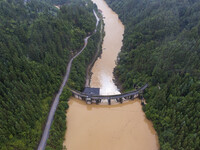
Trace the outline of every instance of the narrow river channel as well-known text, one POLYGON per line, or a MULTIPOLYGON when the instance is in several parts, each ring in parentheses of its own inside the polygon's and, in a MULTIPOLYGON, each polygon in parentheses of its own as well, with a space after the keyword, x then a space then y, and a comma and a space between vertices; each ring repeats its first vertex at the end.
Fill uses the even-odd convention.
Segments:
MULTIPOLYGON (((69 108, 67 112, 67 131, 65 137, 64 146, 66 146, 67 150, 159 150, 159 145, 158 138, 151 122, 147 120, 143 111, 139 100, 131 101, 123 104, 111 105, 112 106, 104 105, 98 105, 94 104, 90 105, 86 105, 85 102, 79 100, 72 97, 69 102, 69 108)), ((92 69, 91 87, 99 87, 102 95, 112 94, 116 94, 120 93, 119 91, 113 82, 113 70, 115 66, 115 62, 118 54, 121 48, 124 30, 124 26, 119 19, 117 14, 113 12, 103 0, 92 0, 98 7, 102 12, 104 18, 105 28, 104 26, 105 34, 104 41, 102 47, 103 49, 101 57, 95 63, 92 69)))

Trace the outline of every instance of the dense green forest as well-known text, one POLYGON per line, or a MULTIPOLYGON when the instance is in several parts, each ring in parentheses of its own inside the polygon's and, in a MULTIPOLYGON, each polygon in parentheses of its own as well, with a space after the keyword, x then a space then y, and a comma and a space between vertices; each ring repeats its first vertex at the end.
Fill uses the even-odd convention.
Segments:
POLYGON ((73 89, 75 89, 79 91, 83 91, 85 87, 86 73, 87 68, 93 58, 95 54, 97 49, 98 43, 100 40, 100 26, 98 26, 98 29, 96 33, 88 40, 88 44, 86 48, 82 53, 81 55, 76 58, 73 62, 71 69, 70 77, 69 78, 68 85, 73 89))
POLYGON ((125 31, 122 50, 119 56, 118 64, 114 72, 117 79, 122 85, 123 90, 130 90, 149 82, 149 86, 145 94, 147 104, 144 108, 147 118, 153 121, 154 127, 158 134, 160 145, 160 149, 165 150, 200 150, 200 64, 200 1, 196 0, 122 0, 106 0, 112 9, 118 13, 125 26, 125 31))
POLYGON ((52 125, 51 126, 49 137, 47 141, 47 145, 45 149, 46 150, 63 150, 63 143, 66 130, 66 111, 68 108, 69 107, 67 101, 71 95, 71 91, 67 88, 65 88, 62 93, 60 97, 60 101, 57 108, 52 125))
MULTIPOLYGON (((95 29, 95 18, 92 12, 91 4, 86 5, 84 1, 80 2, 79 4, 66 1, 67 5, 62 6, 60 10, 53 6, 53 4, 59 4, 60 1, 50 1, 30 0, 26 1, 20 0, 0 0, 0 69, 0 149, 5 150, 19 149, 22 150, 35 149, 40 139, 42 133, 42 129, 47 117, 48 112, 54 95, 58 90, 62 80, 62 76, 64 75, 67 63, 72 56, 84 45, 83 38, 95 29)), ((63 105, 59 105, 57 114, 67 108, 67 104, 62 100, 63 105)), ((59 123, 60 119, 58 115, 54 116, 59 123)), ((60 118, 64 118, 62 113, 60 118)))
MULTIPOLYGON (((98 48, 98 44, 100 41, 100 30, 100 24, 97 28, 97 31, 94 35, 93 31, 94 31, 94 24, 92 27, 91 24, 92 23, 93 25, 96 20, 92 20, 92 22, 90 22, 87 27, 89 26, 88 31, 93 30, 91 33, 90 31, 91 36, 88 42, 87 46, 83 52, 76 58, 73 61, 69 78, 67 85, 71 88, 82 91, 84 88, 85 83, 87 66, 91 63, 94 56, 98 48)), ((55 115, 50 131, 49 138, 47 142, 46 150, 61 150, 66 148, 63 145, 64 137, 66 129, 66 110, 68 107, 68 105, 66 101, 71 96, 71 92, 69 92, 69 88, 65 88, 60 98, 60 101, 57 109, 55 115)), ((67 3, 73 6, 71 6, 71 8, 78 5, 84 1, 81 0, 77 0, 73 1, 67 3)), ((92 1, 87 1, 87 6, 90 11, 95 7, 91 2, 92 1)), ((76 9, 70 9, 70 16, 73 15, 73 11, 76 9)))

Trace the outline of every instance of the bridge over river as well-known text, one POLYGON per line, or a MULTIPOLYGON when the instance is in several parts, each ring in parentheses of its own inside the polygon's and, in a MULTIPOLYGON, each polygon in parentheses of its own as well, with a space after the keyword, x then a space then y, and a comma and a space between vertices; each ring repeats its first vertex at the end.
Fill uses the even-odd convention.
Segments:
POLYGON ((143 96, 142 94, 144 90, 148 87, 148 84, 147 84, 145 85, 139 89, 135 91, 131 91, 126 93, 114 95, 100 95, 90 94, 83 92, 78 91, 71 89, 71 91, 73 94, 73 96, 79 99, 86 101, 87 104, 97 103, 96 104, 102 103, 106 100, 109 105, 111 104, 111 100, 114 100, 119 103, 122 103, 127 100, 132 100, 136 98, 140 98, 142 101, 143 104, 143 96))

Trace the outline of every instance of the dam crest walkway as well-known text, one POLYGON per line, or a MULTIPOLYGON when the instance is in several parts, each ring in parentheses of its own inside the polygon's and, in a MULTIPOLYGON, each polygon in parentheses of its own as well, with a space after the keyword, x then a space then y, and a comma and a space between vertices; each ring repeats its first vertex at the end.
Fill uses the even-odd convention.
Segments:
MULTIPOLYGON (((136 98, 138 98, 142 100, 143 102, 143 92, 148 86, 148 84, 145 84, 144 86, 139 89, 135 91, 132 91, 125 93, 114 95, 98 95, 98 91, 97 93, 91 93, 91 94, 87 92, 86 94, 86 92, 82 92, 75 90, 71 89, 71 93, 72 92, 74 97, 85 101, 88 104, 96 103, 97 104, 102 103, 106 101, 107 101, 109 105, 111 104, 111 100, 113 100, 119 103, 123 103, 123 102, 128 100, 132 100, 136 98)), ((97 91, 100 89, 96 88, 94 89, 97 91)), ((91 89, 93 89, 92 87, 91 89)))

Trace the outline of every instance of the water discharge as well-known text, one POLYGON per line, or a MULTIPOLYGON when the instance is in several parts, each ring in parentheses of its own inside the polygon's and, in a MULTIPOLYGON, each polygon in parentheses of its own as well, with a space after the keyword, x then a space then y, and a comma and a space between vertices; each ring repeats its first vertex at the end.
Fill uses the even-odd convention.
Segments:
POLYGON ((114 94, 118 94, 120 93, 113 81, 113 70, 116 65, 116 61, 118 53, 119 53, 122 46, 123 35, 124 31, 124 27, 120 20, 119 21, 118 15, 111 10, 103 0, 93 0, 93 2, 97 4, 98 8, 102 11, 104 19, 105 26, 104 29, 105 31, 105 35, 102 47, 102 53, 101 58, 100 58, 96 61, 92 71, 93 74, 91 80, 91 87, 100 87, 100 91, 102 95, 114 94))
MULTIPOLYGON (((86 105, 85 102, 79 100, 72 97, 69 102, 69 108, 67 112, 67 131, 65 137, 64 145, 66 146, 67 150, 159 150, 158 138, 154 129, 151 122, 147 120, 141 106, 139 100, 132 101, 122 104, 107 106, 109 105, 86 105)), ((92 69, 93 74, 91 80, 91 87, 100 87, 100 91, 102 95, 111 94, 116 94, 120 93, 117 88, 113 82, 113 71, 118 54, 121 48, 124 30, 124 26, 118 18, 117 14, 112 11, 103 0, 92 0, 98 7, 102 12, 104 18, 105 28, 104 26, 105 34, 104 41, 102 47, 103 49, 101 57, 95 63, 92 69)))

